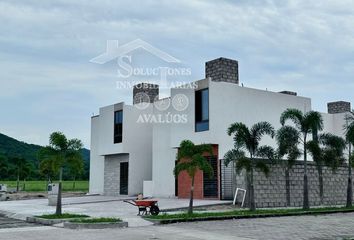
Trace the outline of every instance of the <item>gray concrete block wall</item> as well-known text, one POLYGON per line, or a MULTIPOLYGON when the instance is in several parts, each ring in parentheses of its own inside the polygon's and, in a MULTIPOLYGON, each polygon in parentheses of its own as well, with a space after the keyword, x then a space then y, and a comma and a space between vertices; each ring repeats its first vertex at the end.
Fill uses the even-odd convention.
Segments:
POLYGON ((212 81, 221 82, 228 82, 232 83, 239 84, 238 62, 235 60, 224 58, 220 58, 206 62, 205 67, 205 74, 206 78, 211 77, 212 81))
POLYGON ((144 102, 148 103, 152 103, 159 98, 159 85, 147 83, 142 83, 135 85, 133 88, 133 104, 136 104, 144 102))
POLYGON ((351 111, 351 106, 350 102, 340 101, 336 101, 338 102, 331 102, 327 103, 328 113, 330 114, 343 113, 351 111))
MULTIPOLYGON (((271 171, 268 178, 262 173, 255 171, 254 176, 254 182, 256 206, 261 208, 266 207, 286 207, 286 187, 285 170, 282 165, 271 165, 271 171)), ((347 177, 347 167, 345 166, 341 167, 334 172, 329 168, 324 166, 323 169, 324 195, 323 204, 328 206, 339 205, 345 205, 346 201, 347 177)), ((304 167, 302 162, 297 162, 297 163, 290 172, 290 191, 291 201, 290 203, 292 207, 301 207, 303 202, 303 181, 304 167)), ((318 173, 317 168, 311 161, 308 165, 308 174, 309 194, 310 206, 321 206, 318 173)), ((237 187, 245 187, 246 183, 246 175, 243 171, 237 178, 237 187)))
POLYGON ((119 195, 120 185, 120 163, 121 161, 117 158, 115 158, 105 157, 104 168, 104 195, 111 196, 117 196, 119 195))

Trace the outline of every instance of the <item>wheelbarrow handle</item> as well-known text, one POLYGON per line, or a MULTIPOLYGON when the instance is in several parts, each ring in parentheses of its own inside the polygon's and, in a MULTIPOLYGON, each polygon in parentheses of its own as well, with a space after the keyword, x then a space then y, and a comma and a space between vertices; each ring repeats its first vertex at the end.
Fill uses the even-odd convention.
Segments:
POLYGON ((122 201, 130 204, 134 206, 137 206, 135 202, 131 200, 124 200, 122 201))

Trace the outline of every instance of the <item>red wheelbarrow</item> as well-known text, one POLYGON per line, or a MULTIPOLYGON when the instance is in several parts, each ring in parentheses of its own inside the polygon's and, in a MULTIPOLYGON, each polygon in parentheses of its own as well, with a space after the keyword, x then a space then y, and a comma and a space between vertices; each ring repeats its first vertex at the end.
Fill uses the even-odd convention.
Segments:
POLYGON ((149 214, 154 215, 154 216, 159 214, 160 210, 157 203, 159 201, 157 200, 149 199, 146 199, 142 200, 125 200, 123 201, 137 207, 138 207, 138 215, 145 215, 149 214))

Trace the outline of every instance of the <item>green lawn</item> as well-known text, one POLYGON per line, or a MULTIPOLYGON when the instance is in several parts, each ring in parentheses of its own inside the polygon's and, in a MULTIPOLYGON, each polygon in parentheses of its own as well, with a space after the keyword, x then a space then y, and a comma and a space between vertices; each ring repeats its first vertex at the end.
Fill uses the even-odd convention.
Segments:
MULTIPOLYGON (((24 187, 24 182, 20 180, 20 189, 31 192, 45 192, 47 188, 46 185, 46 181, 26 181, 24 187)), ((88 181, 76 181, 76 185, 74 190, 73 187, 73 181, 63 181, 63 190, 66 191, 83 191, 87 192, 88 191, 89 183, 88 181)), ((0 184, 7 184, 8 188, 16 188, 16 181, 0 181, 0 184)))

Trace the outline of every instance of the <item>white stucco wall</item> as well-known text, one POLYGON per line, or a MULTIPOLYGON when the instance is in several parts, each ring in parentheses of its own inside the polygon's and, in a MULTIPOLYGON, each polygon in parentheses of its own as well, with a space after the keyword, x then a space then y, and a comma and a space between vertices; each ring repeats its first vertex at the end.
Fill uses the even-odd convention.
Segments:
MULTIPOLYGON (((171 140, 171 132, 172 126, 169 124, 156 123, 153 128, 152 163, 153 163, 152 168, 153 192, 154 196, 169 197, 173 197, 175 194, 175 179, 173 175, 173 169, 175 165, 175 162, 177 150, 172 147, 171 140)), ((159 114, 169 112, 173 112, 171 106, 168 111, 161 112, 155 108, 154 110, 154 114, 159 114)), ((169 99, 166 99, 162 101, 169 101, 169 99)))
POLYGON ((152 180, 152 125, 148 124, 136 123, 140 114, 152 113, 152 106, 148 107, 147 109, 141 110, 133 106, 126 105, 123 103, 116 104, 100 108, 100 115, 94 118, 92 122, 91 137, 91 164, 93 164, 90 171, 90 182, 96 182, 100 180, 100 184, 90 183, 90 193, 103 193, 104 159, 105 156, 120 154, 129 154, 129 166, 128 189, 128 195, 134 195, 143 192, 143 180, 152 180), (114 111, 123 110, 123 134, 122 143, 114 143, 114 111), (100 166, 97 168, 94 166, 100 166))
POLYGON ((322 117, 324 121, 324 127, 323 132, 328 132, 336 135, 342 137, 344 137, 345 134, 343 133, 345 132, 344 127, 346 122, 345 121, 345 117, 346 113, 339 113, 335 114, 321 113, 322 117))
POLYGON ((146 109, 142 110, 138 109, 134 106, 129 106, 125 105, 123 112, 123 151, 129 153, 129 180, 128 189, 129 195, 135 195, 143 192, 143 180, 152 180, 152 125, 148 123, 143 123, 137 122, 140 115, 147 114, 151 114, 152 110, 152 106, 150 106, 146 109))
POLYGON ((99 118, 100 117, 96 116, 91 118, 91 137, 90 160, 90 171, 89 192, 92 194, 103 194, 104 188, 104 157, 98 154, 99 150, 98 151, 99 145, 99 118))

